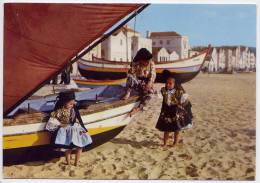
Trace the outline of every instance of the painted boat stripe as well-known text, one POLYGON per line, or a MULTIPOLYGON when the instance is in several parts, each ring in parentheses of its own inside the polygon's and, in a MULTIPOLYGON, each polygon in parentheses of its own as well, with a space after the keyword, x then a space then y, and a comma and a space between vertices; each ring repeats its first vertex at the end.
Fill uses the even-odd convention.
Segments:
POLYGON ((126 79, 122 79, 113 81, 107 81, 109 82, 103 81, 104 82, 94 81, 87 81, 74 79, 74 81, 78 84, 83 84, 98 85, 116 85, 121 84, 126 82, 126 79))
MULTIPOLYGON (((163 66, 159 68, 156 68, 156 72, 158 73, 162 73, 165 69, 169 70, 171 72, 179 73, 183 73, 194 72, 199 70, 201 65, 203 61, 202 59, 202 62, 192 66, 182 67, 177 67, 171 68, 167 66, 163 66)), ((80 69, 87 71, 105 72, 112 72, 119 73, 123 72, 123 73, 127 72, 127 70, 118 68, 119 69, 113 68, 115 69, 111 68, 84 68, 80 67, 80 69)), ((94 84, 94 82, 89 82, 92 84, 94 84)))
MULTIPOLYGON (((37 146, 42 145, 46 145, 50 143, 50 133, 46 131, 41 131, 43 132, 39 132, 31 134, 26 134, 18 135, 3 137, 3 149, 9 149, 25 147, 37 146)), ((88 133, 93 136, 94 135, 112 130, 121 127, 125 125, 119 125, 117 126, 113 126, 98 128, 90 128, 88 133)))

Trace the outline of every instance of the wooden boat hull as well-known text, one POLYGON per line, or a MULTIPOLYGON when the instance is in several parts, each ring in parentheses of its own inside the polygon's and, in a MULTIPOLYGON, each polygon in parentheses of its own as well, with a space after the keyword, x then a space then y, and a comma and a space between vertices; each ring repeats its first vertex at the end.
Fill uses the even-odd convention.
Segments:
MULTIPOLYGON (((166 71, 168 71, 175 77, 178 82, 183 83, 192 80, 200 71, 203 64, 208 53, 208 50, 205 50, 198 55, 190 58, 177 61, 156 63, 156 70, 157 76, 155 82, 163 83, 164 81, 163 76, 166 71)), ((98 80, 118 80, 123 79, 127 77, 127 72, 130 67, 130 63, 124 62, 120 62, 116 63, 112 61, 108 61, 99 59, 100 60, 89 61, 81 59, 78 63, 78 68, 81 75, 87 79, 98 80)))
MULTIPOLYGON (((54 151, 51 145, 47 144, 47 145, 34 146, 17 148, 9 149, 4 149, 3 152, 3 164, 6 165, 10 165, 19 164, 31 161, 37 161, 42 160, 46 161, 50 160, 54 158, 58 158, 64 154, 58 151, 54 151)), ((110 140, 116 136, 123 130, 126 125, 124 125, 95 135, 91 135, 93 142, 92 144, 84 148, 85 152, 105 143, 110 140)))
MULTIPOLYGON (((3 127, 3 159, 5 164, 15 164, 27 161, 45 159, 51 156, 52 158, 59 155, 59 153, 53 153, 51 148, 50 143, 51 134, 44 129, 47 122, 39 122, 27 124, 13 125, 3 127)), ((86 150, 93 148, 108 141, 117 135, 131 120, 128 114, 139 102, 135 99, 121 104, 120 102, 125 102, 123 101, 118 101, 114 102, 120 103, 109 109, 104 109, 90 113, 84 114, 83 110, 82 119, 86 128, 93 139, 93 144, 86 148, 86 150)))
POLYGON ((124 77, 124 79, 112 80, 94 80, 84 79, 80 79, 74 78, 76 79, 73 79, 77 85, 79 87, 92 88, 96 88, 102 86, 106 86, 121 85, 125 84, 126 80, 124 77))

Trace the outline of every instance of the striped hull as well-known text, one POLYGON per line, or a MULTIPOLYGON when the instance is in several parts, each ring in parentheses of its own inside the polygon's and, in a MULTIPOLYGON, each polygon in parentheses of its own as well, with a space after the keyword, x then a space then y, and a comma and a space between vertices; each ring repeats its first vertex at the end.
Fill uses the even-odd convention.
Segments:
MULTIPOLYGON (((45 157, 47 151, 50 150, 50 133, 44 130, 46 123, 42 123, 37 123, 21 125, 8 126, 4 126, 3 131, 3 158, 5 164, 14 163, 18 163, 21 161, 31 161, 30 157, 34 157, 33 154, 39 151, 45 151, 45 157)), ((106 110, 86 115, 82 115, 82 119, 86 128, 88 129, 88 133, 93 137, 93 144, 85 149, 89 149, 106 142, 117 135, 131 120, 128 114, 139 102, 133 102, 128 104, 111 109, 106 110)), ((40 155, 36 155, 41 159, 40 155)), ((55 152, 54 155, 58 155, 55 152)), ((44 158, 44 156, 41 157, 44 158)))
MULTIPOLYGON (((53 148, 49 145, 42 145, 38 146, 35 146, 18 148, 10 149, 4 149, 3 152, 3 164, 6 165, 10 165, 19 164, 31 161, 37 161, 42 160, 46 161, 63 156, 63 153, 57 151, 53 151, 53 148)), ((93 141, 93 143, 85 148, 84 151, 90 150, 110 140, 120 133, 124 128, 125 126, 126 125, 110 130, 94 135, 91 136, 93 141)))
POLYGON ((126 79, 110 80, 96 80, 80 79, 73 79, 77 85, 78 87, 95 88, 102 86, 106 86, 119 85, 123 85, 126 81, 126 79))
MULTIPOLYGON (((126 78, 127 72, 130 67, 129 63, 122 63, 124 62, 117 63, 110 61, 104 61, 100 60, 96 61, 89 61, 81 59, 78 63, 78 68, 81 75, 88 79, 99 80, 117 80, 126 78)), ((164 62, 156 63, 156 71, 157 75, 156 82, 164 82, 162 78, 162 74, 166 71, 171 72, 179 82, 183 83, 189 81, 195 77, 199 72, 204 62, 207 52, 205 51, 197 56, 183 60, 176 61, 170 62, 164 62)))

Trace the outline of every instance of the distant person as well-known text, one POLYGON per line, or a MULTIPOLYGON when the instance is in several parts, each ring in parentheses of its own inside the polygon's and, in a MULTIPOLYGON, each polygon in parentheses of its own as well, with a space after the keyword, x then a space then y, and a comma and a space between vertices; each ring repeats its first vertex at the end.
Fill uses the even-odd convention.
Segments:
POLYGON ((155 63, 152 60, 152 54, 145 48, 141 48, 137 53, 133 60, 133 61, 127 75, 126 90, 126 92, 123 98, 125 100, 129 98, 132 91, 133 90, 137 91, 141 97, 141 101, 140 105, 136 108, 134 108, 130 115, 132 115, 137 112, 141 110, 147 103, 150 100, 153 93, 153 85, 155 81, 156 75, 155 63))
POLYGON ((176 83, 175 79, 171 76, 168 76, 165 86, 161 88, 161 93, 163 97, 163 99, 161 111, 156 127, 159 130, 164 132, 163 143, 163 147, 166 147, 170 132, 174 132, 174 133, 173 137, 174 141, 172 146, 174 146, 178 143, 179 135, 179 131, 186 128, 191 126, 192 113, 191 112, 191 105, 189 101, 187 99, 187 93, 185 96, 185 92, 181 85, 176 83))
POLYGON ((51 84, 52 84, 56 85, 58 81, 58 76, 57 75, 51 80, 51 84))
POLYGON ((63 83, 67 85, 68 84, 70 84, 71 79, 70 75, 73 71, 73 69, 72 64, 70 64, 66 67, 67 68, 63 70, 61 74, 61 79, 60 84, 64 84, 63 83))
POLYGON ((52 137, 52 143, 55 148, 59 148, 61 151, 65 152, 65 154, 67 165, 70 165, 70 161, 72 150, 76 150, 76 155, 74 165, 77 166, 82 150, 82 148, 92 143, 92 138, 88 135, 87 130, 84 125, 79 112, 75 105, 75 95, 73 91, 67 91, 65 92, 61 92, 58 97, 58 100, 55 105, 54 111, 51 113, 49 121, 47 122, 46 129, 50 131, 54 131, 52 137))
POLYGON ((61 76, 61 80, 59 84, 63 84, 64 82, 64 85, 67 77, 66 69, 62 71, 61 76))
POLYGON ((73 69, 72 64, 68 64, 70 65, 66 68, 66 75, 65 84, 70 84, 71 78, 70 74, 71 75, 73 71, 73 69))

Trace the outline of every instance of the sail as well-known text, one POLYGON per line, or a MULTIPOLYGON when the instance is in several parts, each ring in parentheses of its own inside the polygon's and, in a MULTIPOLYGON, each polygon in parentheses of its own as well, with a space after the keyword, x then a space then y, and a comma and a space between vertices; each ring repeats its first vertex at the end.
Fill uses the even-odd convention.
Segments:
POLYGON ((71 60, 76 54, 89 45, 116 23, 127 15, 139 8, 142 4, 55 4, 11 3, 6 3, 4 6, 4 101, 3 111, 5 115, 13 109, 18 104, 27 98, 31 93, 52 76, 53 76, 71 60))

